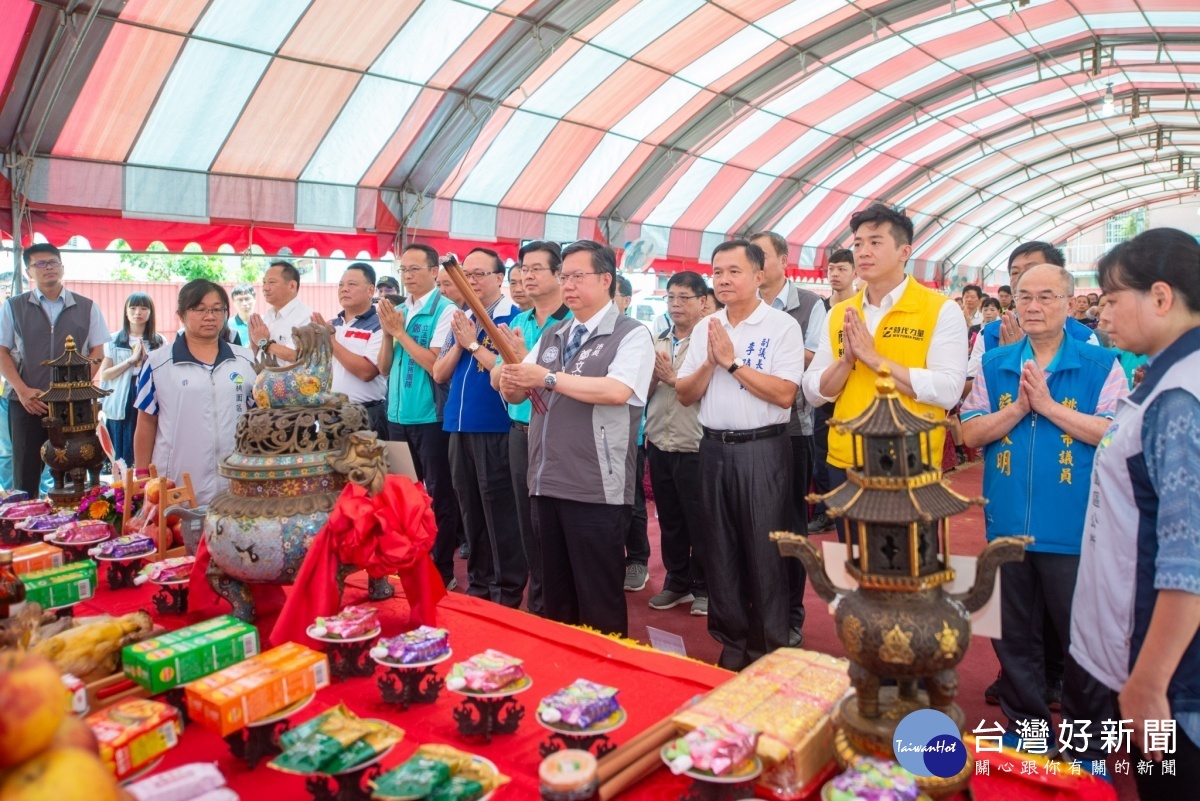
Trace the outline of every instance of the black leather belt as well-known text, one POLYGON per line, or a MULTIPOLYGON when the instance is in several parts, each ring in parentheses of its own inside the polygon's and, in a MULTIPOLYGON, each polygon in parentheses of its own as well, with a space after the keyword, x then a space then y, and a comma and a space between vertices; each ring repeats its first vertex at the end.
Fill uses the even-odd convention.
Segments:
POLYGON ((367 409, 373 408, 385 402, 383 399, 373 401, 361 403, 360 405, 367 409))
POLYGON ((529 425, 520 422, 512 421, 511 426, 516 429, 523 432, 528 433, 529 425))
POLYGON ((776 424, 748 430, 715 430, 704 427, 703 432, 705 439, 719 441, 725 444, 736 444, 775 437, 784 434, 786 430, 786 424, 776 424))

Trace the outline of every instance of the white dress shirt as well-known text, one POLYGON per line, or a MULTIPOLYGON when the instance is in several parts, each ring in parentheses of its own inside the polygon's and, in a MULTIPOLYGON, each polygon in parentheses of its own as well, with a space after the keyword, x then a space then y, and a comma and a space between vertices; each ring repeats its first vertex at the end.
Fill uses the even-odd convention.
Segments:
MULTIPOLYGON (((708 328, 713 321, 724 326, 733 344, 735 359, 756 370, 799 385, 804 374, 804 342, 801 327, 789 314, 773 308, 761 300, 753 312, 736 326, 731 326, 725 309, 702 319, 693 330, 687 354, 678 373, 680 380, 698 371, 708 357, 708 328)), ((709 384, 700 401, 699 420, 702 426, 716 430, 751 430, 774 424, 786 424, 790 418, 791 406, 781 407, 758 398, 744 388, 734 375, 719 367, 715 367, 709 384)))
MULTIPOLYGON (((626 335, 619 344, 616 356, 612 360, 606 377, 615 379, 631 389, 632 393, 627 403, 634 406, 645 406, 655 363, 653 340, 648 329, 640 324, 637 329, 626 335)), ((587 347, 587 342, 594 336, 601 321, 614 305, 611 301, 588 320, 573 319, 563 334, 568 343, 577 325, 587 326, 587 333, 580 346, 581 350, 587 347)), ((523 361, 527 363, 536 363, 541 351, 541 339, 536 347, 531 349, 523 361)))
MULTIPOLYGON (((942 304, 931 338, 925 364, 922 368, 908 365, 910 382, 918 401, 949 410, 959 403, 966 378, 968 355, 968 328, 962 311, 953 301, 942 304)), ((803 379, 803 387, 806 398, 815 406, 835 401, 840 392, 826 398, 820 392, 820 383, 823 372, 835 362, 830 343, 829 326, 825 325, 818 349, 803 379)), ((870 304, 864 288, 863 317, 868 330, 873 336, 881 321, 900 299, 907 288, 910 278, 906 276, 902 282, 884 297, 879 306, 870 304)))
MULTIPOLYGON (((433 333, 429 342, 429 347, 441 349, 451 333, 451 327, 454 313, 461 309, 448 298, 445 298, 444 307, 435 321, 433 333)), ((404 300, 406 328, 416 314, 420 312, 435 289, 418 298, 410 295, 404 300)))
POLYGON ((292 332, 293 328, 301 327, 311 322, 312 310, 296 297, 281 309, 277 310, 269 305, 262 317, 269 330, 271 340, 287 348, 293 348, 292 332))

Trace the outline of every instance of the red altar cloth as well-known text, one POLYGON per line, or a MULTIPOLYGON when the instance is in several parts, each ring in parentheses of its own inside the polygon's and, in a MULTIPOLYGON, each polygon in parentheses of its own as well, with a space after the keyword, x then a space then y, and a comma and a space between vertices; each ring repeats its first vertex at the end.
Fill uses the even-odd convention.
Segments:
MULTIPOLYGON (((618 745, 671 713, 687 701, 730 678, 731 674, 718 668, 654 651, 631 647, 610 639, 452 592, 439 604, 439 624, 449 630, 454 657, 438 669, 443 677, 452 662, 492 647, 523 659, 534 686, 519 697, 527 712, 516 734, 496 736, 490 745, 460 740, 451 714, 460 697, 445 690, 433 705, 416 705, 407 711, 383 703, 374 677, 353 679, 329 686, 290 723, 297 724, 342 701, 362 717, 381 717, 405 729, 406 737, 382 762, 386 769, 401 763, 422 743, 447 743, 491 759, 513 781, 496 794, 496 801, 537 800, 538 745, 548 733, 533 718, 539 698, 581 677, 620 688, 620 701, 629 713, 628 722, 611 737, 618 745)), ((214 733, 192 723, 163 761, 164 768, 200 761, 217 762, 232 789, 244 799, 308 799, 303 778, 275 771, 261 764, 252 772, 230 755, 227 744, 214 733)), ((1051 786, 1020 775, 1020 761, 1011 773, 1001 771, 999 755, 989 754, 992 776, 976 776, 971 784, 977 801, 1115 801, 1112 787, 1097 780, 1081 779, 1073 786, 1051 786)), ((102 586, 96 598, 75 608, 79 616, 106 612, 116 615, 150 607, 151 586, 112 592, 102 586)), ((687 783, 662 768, 620 797, 634 801, 668 801, 679 797, 687 783)), ((384 635, 391 636, 409 627, 407 602, 398 594, 397 598, 378 604, 384 635)), ((360 572, 347 582, 346 603, 366 603, 366 578, 360 572)), ((160 624, 173 629, 201 620, 206 616, 195 611, 184 617, 155 615, 160 624)), ((274 620, 260 620, 260 632, 269 632, 274 620)))

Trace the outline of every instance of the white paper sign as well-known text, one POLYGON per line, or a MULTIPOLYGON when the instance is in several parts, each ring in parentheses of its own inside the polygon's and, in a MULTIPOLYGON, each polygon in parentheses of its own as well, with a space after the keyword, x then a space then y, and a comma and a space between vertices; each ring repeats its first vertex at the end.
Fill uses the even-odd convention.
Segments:
POLYGON ((647 626, 647 630, 651 646, 658 650, 682 656, 687 656, 685 643, 681 636, 662 630, 652 627, 647 626))
MULTIPOLYGON (((983 607, 971 615, 972 635, 997 639, 1001 638, 1000 601, 1000 574, 997 570, 992 596, 983 607)), ((822 541, 822 553, 828 575, 832 583, 840 589, 850 590, 856 587, 858 583, 845 571, 846 545, 836 541, 822 541)), ((974 582, 977 558, 951 554, 950 565, 955 571, 955 580, 943 588, 951 594, 968 592, 974 582)), ((834 612, 831 604, 830 613, 834 612)))

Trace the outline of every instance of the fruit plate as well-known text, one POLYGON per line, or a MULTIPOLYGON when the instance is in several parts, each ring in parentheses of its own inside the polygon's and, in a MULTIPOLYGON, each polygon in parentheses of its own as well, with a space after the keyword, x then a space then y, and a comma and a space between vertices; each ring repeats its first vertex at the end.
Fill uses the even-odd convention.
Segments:
POLYGON ((587 737, 610 733, 621 727, 627 721, 627 713, 623 708, 619 708, 604 719, 597 721, 589 727, 583 728, 561 723, 550 723, 543 720, 540 715, 535 715, 536 722, 550 731, 570 737, 587 737))
MULTIPOLYGON (((383 801, 419 801, 429 796, 423 795, 391 796, 386 796, 373 794, 371 798, 383 801)), ((484 757, 476 755, 471 755, 472 763, 478 765, 486 767, 490 770, 493 775, 500 775, 498 768, 492 761, 484 757)), ((489 801, 494 795, 497 790, 493 789, 478 799, 478 801, 489 801)), ((374 784, 372 783, 372 790, 374 790, 374 784)))
POLYGON ((314 640, 321 642, 334 644, 345 643, 354 643, 361 642, 378 637, 381 633, 381 627, 377 627, 370 631, 360 636, 348 638, 343 638, 323 636, 316 636, 313 632, 315 625, 310 625, 306 631, 307 636, 314 640))
POLYGON ((373 656, 370 657, 378 664, 387 668, 406 670, 404 669, 420 669, 439 664, 449 659, 452 655, 452 649, 448 649, 446 653, 431 660, 419 662, 403 663, 373 656))
MULTIPOLYGON (((691 769, 684 771, 683 775, 698 781, 716 784, 738 784, 751 781, 759 776, 763 770, 763 763, 757 755, 743 762, 727 773, 719 775, 706 771, 691 769)), ((671 742, 660 749, 660 757, 670 770, 670 761, 667 755, 671 742)))
POLYGON ((532 679, 526 675, 497 690, 487 691, 477 691, 466 688, 454 689, 446 687, 452 691, 465 696, 475 698, 497 698, 517 695, 529 689, 533 683, 532 679))

